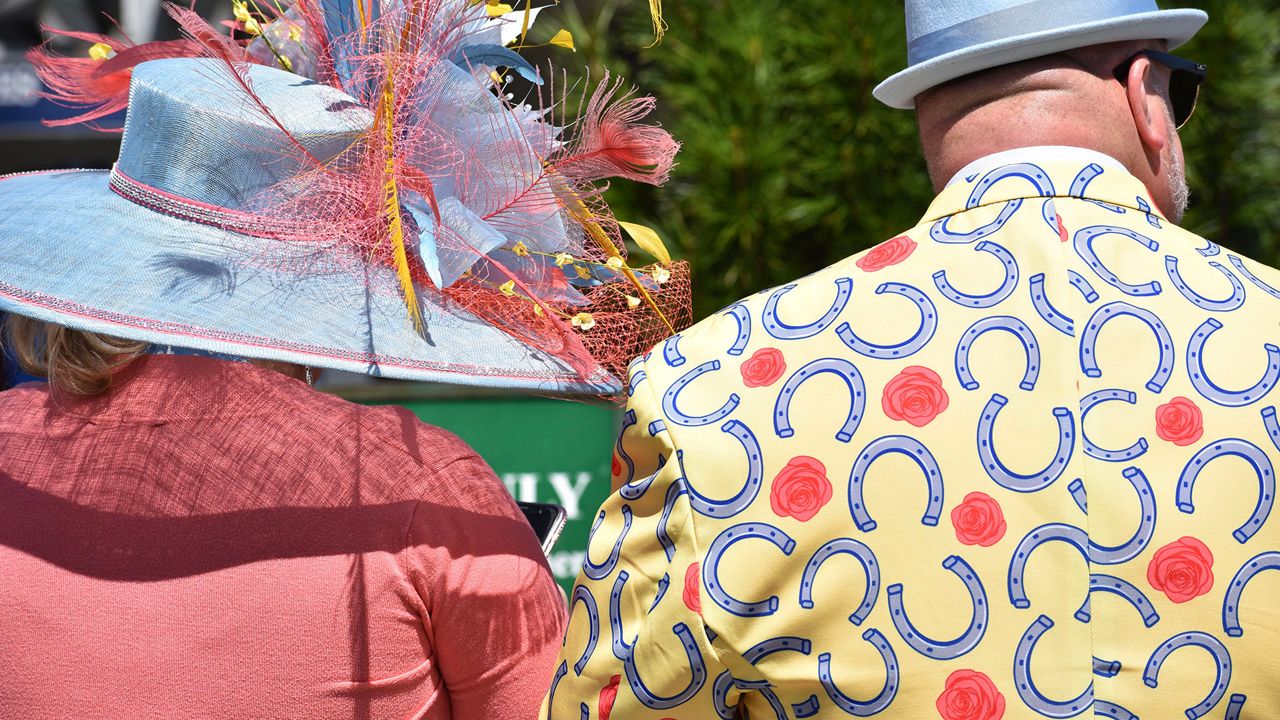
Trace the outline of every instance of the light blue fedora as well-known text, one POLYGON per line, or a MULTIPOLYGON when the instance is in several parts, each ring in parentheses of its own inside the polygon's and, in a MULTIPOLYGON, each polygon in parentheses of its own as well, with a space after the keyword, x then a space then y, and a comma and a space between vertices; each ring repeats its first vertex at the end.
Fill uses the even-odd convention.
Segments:
POLYGON ((345 93, 294 74, 256 64, 243 68, 261 106, 235 90, 241 80, 218 60, 170 59, 143 63, 134 70, 120 156, 112 171, 78 170, 0 176, 0 312, 19 314, 74 328, 162 345, 412 380, 562 394, 610 395, 621 390, 618 381, 602 369, 584 374, 546 350, 528 344, 436 294, 418 294, 427 332, 421 336, 409 322, 394 269, 333 254, 333 247, 287 240, 288 227, 274 227, 258 205, 265 191, 279 192, 299 171, 290 143, 301 143, 308 154, 325 162, 336 162, 371 125, 373 115, 345 93))
POLYGON ((1205 24, 1209 16, 1201 10, 1160 10, 1154 0, 905 0, 909 67, 884 81, 872 92, 879 101, 898 109, 913 109, 916 97, 928 89, 975 72, 1072 49, 1120 41, 1165 40, 1172 49, 1190 40, 1205 24))

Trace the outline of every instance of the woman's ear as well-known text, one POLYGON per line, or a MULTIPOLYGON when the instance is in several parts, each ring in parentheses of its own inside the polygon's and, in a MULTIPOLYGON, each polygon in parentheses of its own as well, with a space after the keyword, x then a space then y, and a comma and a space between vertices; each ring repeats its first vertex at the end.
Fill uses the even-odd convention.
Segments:
POLYGON ((1158 161, 1167 146, 1175 129, 1171 125, 1167 99, 1155 74, 1156 70, 1148 58, 1139 56, 1131 65, 1126 82, 1126 94, 1135 126, 1148 158, 1158 161))

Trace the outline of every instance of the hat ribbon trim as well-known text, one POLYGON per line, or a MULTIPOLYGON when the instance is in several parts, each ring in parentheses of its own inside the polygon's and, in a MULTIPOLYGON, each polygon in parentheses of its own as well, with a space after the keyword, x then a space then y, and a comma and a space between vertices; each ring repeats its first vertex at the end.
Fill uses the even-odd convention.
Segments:
POLYGON ((271 220, 255 214, 221 207, 182 197, 151 186, 129 177, 116 164, 110 172, 109 183, 111 190, 126 200, 149 210, 187 221, 243 235, 262 238, 280 238, 286 236, 300 236, 305 234, 306 226, 300 223, 271 220))
POLYGON ((970 19, 911 40, 908 45, 908 63, 913 66, 950 53, 968 49, 984 44, 1095 22, 1118 19, 1124 16, 1159 11, 1154 0, 1091 0, 1087 2, 1067 3, 1060 0, 1031 0, 1015 6, 970 19))

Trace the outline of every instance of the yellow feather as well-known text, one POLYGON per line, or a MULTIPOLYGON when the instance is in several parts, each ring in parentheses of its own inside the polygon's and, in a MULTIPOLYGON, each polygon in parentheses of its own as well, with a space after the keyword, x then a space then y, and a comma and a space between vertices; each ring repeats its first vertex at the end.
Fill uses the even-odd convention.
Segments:
POLYGON ((655 38, 653 45, 656 45, 661 42, 667 29, 667 26, 663 18, 662 0, 649 0, 649 3, 655 38))
POLYGON ((386 157, 384 193, 385 211, 388 224, 388 234, 392 242, 395 265, 405 303, 416 331, 421 335, 424 331, 423 318, 417 300, 407 255, 403 222, 398 195, 398 186, 395 173, 394 144, 394 115, 395 105, 393 76, 390 67, 382 100, 382 119, 386 157))

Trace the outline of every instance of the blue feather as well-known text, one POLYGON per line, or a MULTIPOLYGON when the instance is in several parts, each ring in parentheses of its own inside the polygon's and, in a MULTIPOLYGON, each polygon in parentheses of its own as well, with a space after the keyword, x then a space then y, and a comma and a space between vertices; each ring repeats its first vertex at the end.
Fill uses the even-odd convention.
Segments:
POLYGON ((486 44, 466 46, 458 50, 452 58, 453 62, 464 69, 480 65, 492 67, 505 67, 515 70, 523 79, 538 85, 542 85, 543 81, 533 66, 519 54, 507 48, 497 45, 486 44))

